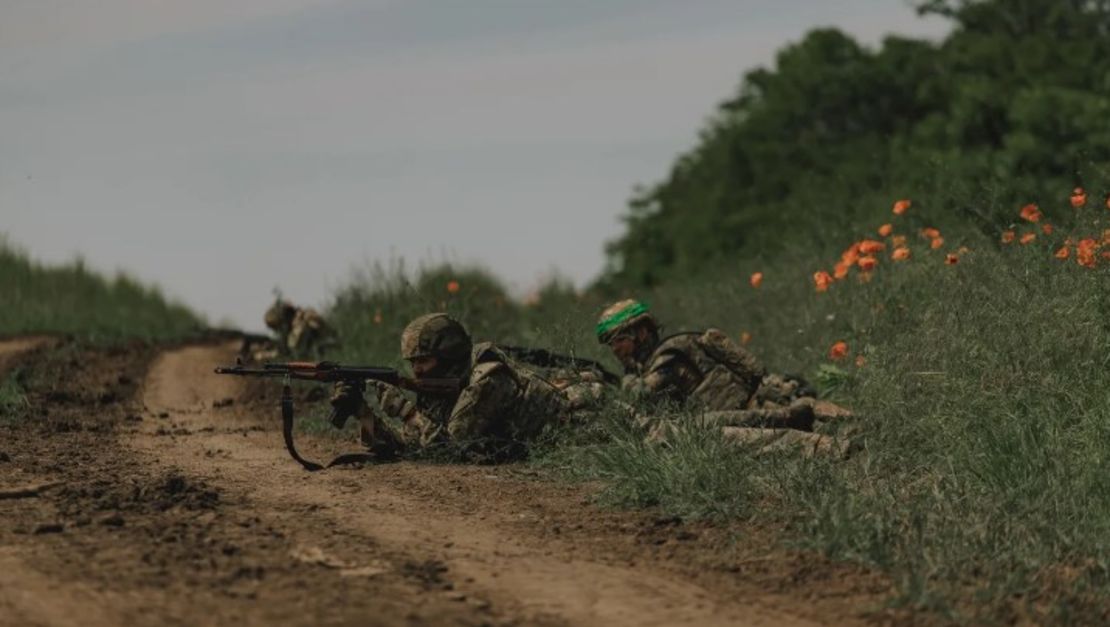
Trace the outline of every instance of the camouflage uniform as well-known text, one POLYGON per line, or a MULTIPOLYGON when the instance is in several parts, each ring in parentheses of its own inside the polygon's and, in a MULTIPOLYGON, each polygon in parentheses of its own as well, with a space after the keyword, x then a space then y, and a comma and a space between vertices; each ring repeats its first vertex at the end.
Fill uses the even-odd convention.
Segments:
POLYGON ((517 364, 490 342, 471 347, 469 337, 459 323, 444 314, 431 314, 412 321, 402 336, 402 354, 407 360, 432 355, 441 363, 435 377, 459 377, 463 383, 459 394, 447 396, 417 395, 413 401, 396 387, 374 383, 380 416, 370 407, 361 408, 364 441, 379 455, 390 456, 413 450, 441 446, 457 452, 470 459, 497 460, 520 456, 526 451, 526 444, 549 424, 567 418, 573 406, 563 391, 534 372, 517 364))
MULTIPOLYGON (((644 305, 633 301, 620 301, 605 310, 598 325, 599 342, 610 343, 618 334, 634 332, 637 326, 646 324, 649 329, 625 362, 627 373, 622 386, 639 397, 658 402, 681 404, 700 412, 696 419, 697 423, 722 427, 729 440, 756 446, 761 450, 799 448, 808 453, 841 453, 840 448, 826 436, 811 433, 815 418, 813 393, 800 379, 769 373, 754 355, 732 341, 720 330, 678 334, 658 340, 656 324, 644 305)), ((662 440, 675 425, 658 417, 640 417, 639 422, 649 431, 651 439, 662 440)))
POLYGON ((319 357, 324 349, 334 338, 334 334, 323 318, 315 309, 297 307, 279 298, 265 313, 264 320, 267 326, 277 334, 279 355, 290 355, 298 357, 319 357))

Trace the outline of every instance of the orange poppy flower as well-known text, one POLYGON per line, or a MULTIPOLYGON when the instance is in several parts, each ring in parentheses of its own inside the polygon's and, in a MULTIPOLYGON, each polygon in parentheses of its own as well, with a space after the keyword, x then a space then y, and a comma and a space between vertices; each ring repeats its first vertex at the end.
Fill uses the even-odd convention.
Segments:
POLYGON ((1065 260, 1069 258, 1070 254, 1070 250, 1068 246, 1063 246, 1054 253, 1054 257, 1058 259, 1065 260))
POLYGON ((850 269, 853 264, 842 261, 836 264, 834 271, 833 277, 837 280, 841 280, 845 278, 849 273, 850 269))
POLYGON ((872 255, 885 249, 886 245, 881 242, 874 240, 863 240, 858 245, 859 252, 863 255, 872 255))
POLYGON ((746 345, 750 343, 752 339, 752 334, 744 330, 740 335, 740 341, 742 345, 746 345))
POLYGON ((1051 235, 1054 231, 1054 225, 1047 223, 1045 223, 1040 226, 1042 231, 1046 236, 1051 235))
POLYGON ((1094 249, 1077 249, 1076 260, 1079 265, 1089 268, 1095 268, 1097 264, 1097 260, 1094 249))
POLYGON ((891 238, 891 245, 896 248, 900 247, 904 247, 906 242, 906 237, 901 235, 896 235, 891 238))
POLYGON ((763 281, 763 272, 756 272, 751 275, 750 279, 750 283, 753 288, 759 288, 763 281))
POLYGON ((930 243, 930 248, 934 250, 941 248, 944 244, 944 239, 941 237, 935 237, 930 243))
POLYGON ((1001 242, 1005 244, 1012 243, 1015 239, 1016 234, 1013 230, 1003 231, 1001 238, 1001 242))
POLYGON ((878 234, 882 237, 887 237, 892 233, 893 229, 893 225, 889 223, 880 226, 878 230, 878 234))
POLYGON ((1032 233, 1027 233, 1021 236, 1019 243, 1023 245, 1026 245, 1032 242, 1037 238, 1036 234, 1031 232, 1032 233))
POLYGON ((819 271, 813 274, 813 278, 817 292, 826 292, 828 288, 834 279, 826 271, 819 271))
POLYGON ((911 252, 909 248, 905 247, 899 247, 893 251, 891 256, 892 260, 897 261, 902 261, 911 258, 911 252))
POLYGON ((830 347, 828 355, 830 360, 837 361, 842 359, 848 355, 849 349, 848 344, 844 341, 837 341, 830 347))
POLYGON ((866 364, 866 360, 864 356, 860 355, 856 357, 855 361, 855 365, 860 368, 861 368, 866 364))
POLYGON ((938 229, 932 228, 923 228, 920 233, 925 237, 931 239, 935 239, 940 237, 941 235, 938 229))
POLYGON ((1084 238, 1078 242, 1077 247, 1078 250, 1088 250, 1092 251, 1098 248, 1099 246, 1098 242, 1092 238, 1084 238))
POLYGON ((1070 202, 1073 208, 1077 209, 1083 207, 1087 201, 1087 193, 1080 187, 1076 187, 1070 197, 1070 202))
POLYGON ((460 286, 459 282, 455 280, 452 280, 447 283, 446 288, 449 293, 454 294, 460 292, 460 286))
POLYGON ((958 263, 959 259, 956 254, 948 253, 945 258, 945 265, 954 265, 958 263))
POLYGON ((1025 220, 1031 222, 1039 222, 1043 216, 1036 204, 1028 204, 1021 209, 1019 213, 1020 217, 1025 220))
POLYGON ((894 203, 892 211, 894 215, 902 215, 911 207, 912 203, 910 200, 899 200, 894 203))
POLYGON ((863 272, 869 272, 874 269, 877 263, 877 259, 874 257, 869 255, 861 257, 858 261, 857 264, 863 272))

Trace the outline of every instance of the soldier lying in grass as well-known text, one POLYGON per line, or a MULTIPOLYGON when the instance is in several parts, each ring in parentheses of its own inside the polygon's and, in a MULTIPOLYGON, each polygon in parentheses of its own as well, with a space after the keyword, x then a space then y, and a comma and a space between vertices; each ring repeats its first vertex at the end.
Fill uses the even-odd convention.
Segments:
POLYGON ((406 327, 401 336, 401 356, 410 363, 415 378, 461 379, 458 393, 446 395, 417 395, 413 402, 397 388, 375 381, 368 382, 375 398, 378 411, 364 400, 360 386, 338 383, 332 397, 332 404, 338 414, 358 416, 361 420, 363 441, 378 457, 392 457, 408 452, 438 447, 473 461, 498 461, 523 455, 529 443, 547 426, 568 419, 593 394, 581 394, 580 386, 598 386, 589 382, 561 388, 514 360, 492 343, 473 344, 465 328, 447 314, 435 313, 417 318, 406 327))
POLYGON ((265 313, 264 318, 265 325, 276 334, 277 355, 258 355, 256 360, 260 361, 275 356, 290 356, 300 358, 320 359, 325 351, 336 343, 334 332, 315 309, 307 307, 297 307, 279 296, 265 313))
MULTIPOLYGON (((828 422, 850 415, 848 411, 828 402, 816 400, 816 392, 800 378, 768 373, 756 357, 716 329, 661 337, 661 327, 643 302, 624 300, 607 307, 601 314, 596 330, 599 342, 607 344, 627 371, 622 386, 635 396, 656 406, 677 405, 694 411, 697 423, 722 427, 728 439, 763 450, 797 448, 808 454, 844 454, 847 443, 812 431, 816 420, 828 422)), ((641 419, 653 439, 662 440, 676 425, 674 420, 652 417, 641 419)))

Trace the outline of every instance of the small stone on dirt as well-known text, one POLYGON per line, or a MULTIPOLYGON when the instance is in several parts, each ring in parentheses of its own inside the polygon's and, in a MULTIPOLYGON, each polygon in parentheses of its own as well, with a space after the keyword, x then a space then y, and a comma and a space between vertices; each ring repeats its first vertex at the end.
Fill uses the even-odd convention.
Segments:
POLYGON ((113 527, 120 527, 124 526, 125 522, 124 518, 120 514, 116 513, 104 516, 98 521, 101 525, 113 527))
POLYGON ((234 403, 234 399, 230 398, 223 398, 225 399, 218 400, 213 403, 213 408, 222 408, 232 406, 234 403))
POLYGON ((60 523, 53 522, 51 523, 39 523, 34 529, 33 534, 38 535, 60 533, 64 530, 64 526, 60 523))
POLYGON ((370 565, 361 567, 341 569, 338 574, 342 577, 363 577, 370 578, 386 573, 387 569, 383 567, 370 565))
POLYGON ((11 462, 11 458, 7 453, 0 451, 0 463, 4 463, 11 462))
POLYGON ((169 413, 167 412, 159 412, 157 416, 162 419, 169 418, 169 413))

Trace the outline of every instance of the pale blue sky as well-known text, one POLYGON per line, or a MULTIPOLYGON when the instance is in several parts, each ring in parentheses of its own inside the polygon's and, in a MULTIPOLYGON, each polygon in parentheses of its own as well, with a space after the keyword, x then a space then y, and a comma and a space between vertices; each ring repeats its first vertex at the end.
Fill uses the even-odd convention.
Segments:
POLYGON ((621 233, 619 218, 634 184, 660 181, 678 152, 692 146, 698 128, 717 103, 732 93, 743 71, 771 62, 776 49, 814 27, 836 25, 872 45, 888 32, 939 38, 947 25, 918 18, 903 0, 589 0, 365 0, 97 0, 0 0, 0 230, 44 261, 65 261, 80 253, 96 269, 129 271, 210 316, 256 329, 276 284, 293 300, 319 305, 359 264, 401 256, 411 261, 447 259, 490 266, 521 293, 555 270, 583 284, 601 270, 603 242, 621 233))

